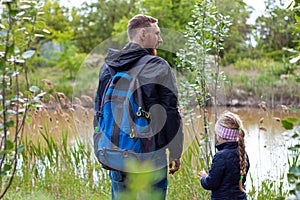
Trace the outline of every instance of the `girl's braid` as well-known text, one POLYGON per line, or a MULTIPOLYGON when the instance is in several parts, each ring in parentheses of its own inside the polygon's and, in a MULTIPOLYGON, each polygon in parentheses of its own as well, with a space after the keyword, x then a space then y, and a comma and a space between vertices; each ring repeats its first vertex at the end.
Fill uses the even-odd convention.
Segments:
POLYGON ((246 174, 246 155, 244 139, 245 133, 242 127, 240 131, 239 129, 238 142, 239 155, 240 163, 240 174, 241 176, 239 182, 239 187, 241 191, 245 192, 244 188, 242 186, 243 178, 246 174))

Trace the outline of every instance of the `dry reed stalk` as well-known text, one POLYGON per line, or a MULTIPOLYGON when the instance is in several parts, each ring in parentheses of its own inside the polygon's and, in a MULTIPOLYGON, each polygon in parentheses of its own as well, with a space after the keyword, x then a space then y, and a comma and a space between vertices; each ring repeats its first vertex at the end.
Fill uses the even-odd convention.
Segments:
POLYGON ((42 79, 42 80, 48 87, 48 89, 53 89, 54 88, 53 84, 50 80, 46 79, 42 79))

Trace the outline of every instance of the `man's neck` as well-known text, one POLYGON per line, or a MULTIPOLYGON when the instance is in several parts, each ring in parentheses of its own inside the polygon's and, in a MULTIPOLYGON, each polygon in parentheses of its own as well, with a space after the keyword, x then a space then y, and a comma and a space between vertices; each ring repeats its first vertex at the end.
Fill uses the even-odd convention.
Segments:
POLYGON ((130 42, 138 45, 143 48, 144 48, 142 44, 141 43, 134 40, 132 41, 130 41, 130 42))

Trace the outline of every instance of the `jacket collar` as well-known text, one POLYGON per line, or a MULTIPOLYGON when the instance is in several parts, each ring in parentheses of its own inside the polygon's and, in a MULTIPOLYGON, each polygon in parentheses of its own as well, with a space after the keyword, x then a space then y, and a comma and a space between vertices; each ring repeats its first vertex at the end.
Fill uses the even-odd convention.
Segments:
POLYGON ((105 59, 106 64, 111 68, 116 71, 124 71, 128 70, 132 67, 133 67, 136 62, 142 57, 150 53, 148 49, 145 49, 138 45, 138 44, 130 42, 124 48, 120 50, 114 49, 108 49, 108 51, 107 55, 105 59))
POLYGON ((230 142, 224 142, 216 145, 216 147, 219 151, 225 149, 234 149, 238 147, 238 142, 234 141, 230 142))

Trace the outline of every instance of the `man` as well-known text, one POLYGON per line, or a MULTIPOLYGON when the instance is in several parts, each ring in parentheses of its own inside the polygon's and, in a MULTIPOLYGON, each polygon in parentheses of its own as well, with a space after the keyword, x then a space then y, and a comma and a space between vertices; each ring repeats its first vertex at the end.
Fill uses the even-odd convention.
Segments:
MULTIPOLYGON (((151 126, 155 140, 155 147, 160 158, 159 164, 155 163, 156 170, 163 173, 163 177, 153 185, 155 191, 161 193, 161 199, 165 199, 167 188, 167 166, 169 163, 169 173, 173 174, 179 169, 183 143, 183 138, 181 117, 178 111, 178 105, 177 90, 175 78, 167 61, 157 56, 153 56, 145 65, 138 77, 142 87, 143 97, 147 112, 151 114, 151 126), (169 162, 167 162, 166 149, 169 149, 169 162)), ((157 24, 157 19, 149 16, 141 15, 137 15, 129 21, 127 32, 130 42, 121 50, 109 49, 105 61, 104 65, 101 69, 99 82, 95 104, 95 111, 100 110, 99 108, 106 85, 112 74, 121 71, 126 71, 133 67, 135 63, 143 57, 150 54, 156 54, 156 49, 163 41, 160 35, 160 30, 157 24)), ((112 182, 112 199, 118 198, 119 193, 125 191, 126 187, 126 180, 128 173, 114 170, 110 170, 109 175, 112 182)), ((96 120, 96 125, 98 120, 97 116, 97 112, 95 112, 96 120)))

